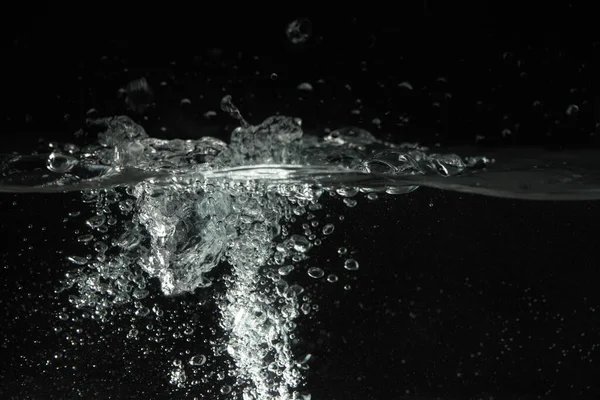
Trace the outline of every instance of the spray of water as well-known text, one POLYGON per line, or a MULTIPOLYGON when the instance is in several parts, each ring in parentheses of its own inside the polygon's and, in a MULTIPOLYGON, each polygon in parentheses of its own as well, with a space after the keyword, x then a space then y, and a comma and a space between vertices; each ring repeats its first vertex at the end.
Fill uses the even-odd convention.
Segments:
MULTIPOLYGON (((300 391, 310 355, 293 353, 293 340, 297 317, 311 310, 303 287, 287 280, 287 275, 307 258, 307 253, 335 230, 330 222, 317 231, 305 226, 302 232, 291 232, 292 222, 307 216, 320 208, 319 199, 326 190, 339 196, 349 208, 356 205, 356 195, 362 190, 375 199, 376 192, 405 193, 415 190, 416 186, 386 186, 384 181, 371 180, 368 186, 347 186, 335 175, 342 171, 353 171, 358 174, 401 175, 433 174, 447 176, 459 174, 481 161, 471 162, 454 155, 429 154, 417 145, 393 146, 376 140, 369 132, 356 128, 340 128, 324 138, 304 137, 299 119, 274 116, 255 126, 245 121, 227 95, 221 107, 241 124, 232 133, 229 144, 207 137, 197 140, 161 140, 148 137, 143 128, 124 116, 90 121, 104 129, 96 146, 89 146, 73 156, 54 151, 47 159, 47 170, 61 175, 59 184, 83 182, 79 171, 101 171, 91 179, 104 179, 138 171, 150 173, 147 178, 129 184, 126 190, 110 188, 86 190, 82 200, 95 206, 95 215, 86 222, 100 236, 86 235, 78 240, 93 243, 95 255, 68 257, 79 269, 69 272, 59 291, 74 290, 69 299, 75 307, 91 310, 93 318, 104 321, 116 305, 133 304, 135 316, 144 317, 151 313, 151 306, 146 303, 149 279, 156 278, 164 295, 169 296, 210 289, 212 271, 224 262, 231 266, 231 274, 225 283, 225 293, 217 298, 225 351, 232 361, 232 375, 236 380, 235 388, 223 385, 222 394, 239 393, 244 400, 282 400, 311 398, 300 391), (117 224, 120 233, 111 239, 106 233, 117 224), (310 179, 297 179, 305 168, 310 179)), ((186 375, 180 362, 170 374, 172 384, 185 387, 186 375)), ((312 266, 306 272, 318 280, 326 274, 322 269, 312 266)), ((349 258, 344 265, 349 272, 358 269, 358 261, 349 258)), ((201 366, 207 360, 196 357, 189 363, 201 366)), ((331 275, 327 279, 334 282, 338 277, 331 275)))

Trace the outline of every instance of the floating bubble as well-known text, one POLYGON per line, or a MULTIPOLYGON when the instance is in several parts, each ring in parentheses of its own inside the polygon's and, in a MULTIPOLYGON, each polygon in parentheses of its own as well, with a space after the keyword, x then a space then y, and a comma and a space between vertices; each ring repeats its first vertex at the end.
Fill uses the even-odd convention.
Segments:
POLYGON ((46 164, 48 170, 58 173, 65 173, 70 171, 74 166, 78 164, 78 160, 71 156, 56 152, 52 152, 48 157, 46 164))
POLYGON ((308 270, 308 275, 313 278, 318 279, 323 277, 325 273, 324 272, 321 268, 317 267, 310 267, 308 270))
POLYGON ((568 106, 566 110, 566 114, 570 116, 577 114, 579 112, 579 108, 577 105, 573 104, 572 104, 568 106))
POLYGON ((301 91, 309 92, 313 91, 313 86, 309 83, 305 82, 300 84, 296 88, 301 91))
POLYGON ((153 92, 146 79, 143 77, 129 82, 125 88, 126 96, 125 102, 131 110, 138 113, 143 113, 149 106, 153 97, 153 92))
POLYGON ((82 235, 77 238, 78 242, 85 243, 89 242, 94 239, 94 236, 91 234, 84 234, 86 235, 82 235))
POLYGON ((286 34, 291 43, 295 44, 299 44, 304 43, 311 37, 312 31, 312 24, 309 19, 303 18, 295 20, 288 24, 286 30, 286 34))
POLYGON ((88 260, 87 258, 80 256, 73 255, 67 257, 67 260, 75 264, 79 265, 83 265, 87 264, 88 260))
POLYGON ((312 246, 310 242, 305 236, 299 235, 293 235, 290 240, 292 244, 294 249, 298 252, 303 253, 307 252, 310 248, 312 246))
POLYGON ((344 198, 343 201, 345 205, 351 208, 356 206, 357 204, 357 200, 352 198, 344 198))
POLYGON ((101 226, 105 223, 106 219, 105 215, 97 215, 90 218, 86 221, 86 224, 92 228, 97 228, 101 226))
POLYGON ((207 360, 207 357, 201 353, 190 358, 189 363, 190 365, 197 366, 201 366, 205 364, 207 360))
POLYGON ((350 271, 354 271, 359 269, 359 264, 356 260, 352 259, 347 259, 344 263, 344 268, 350 271))
POLYGON ((293 265, 286 265, 288 266, 283 266, 278 269, 278 271, 279 275, 284 276, 288 275, 289 273, 293 271, 294 267, 293 265))
POLYGON ((333 224, 326 224, 322 229, 322 233, 325 235, 329 235, 333 233, 335 228, 333 224))

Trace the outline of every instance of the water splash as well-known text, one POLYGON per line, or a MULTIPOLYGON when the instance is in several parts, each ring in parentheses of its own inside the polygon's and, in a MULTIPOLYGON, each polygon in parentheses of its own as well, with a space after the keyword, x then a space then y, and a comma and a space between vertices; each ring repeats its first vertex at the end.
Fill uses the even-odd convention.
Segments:
MULTIPOLYGON (((244 400, 275 400, 308 399, 309 395, 300 392, 310 355, 293 353, 293 340, 297 317, 311 311, 310 301, 301 286, 288 280, 290 272, 303 266, 311 249, 334 232, 335 226, 331 222, 313 231, 307 222, 299 233, 292 230, 292 222, 322 208, 318 199, 327 191, 336 194, 350 207, 356 206, 359 191, 398 193, 413 191, 417 185, 399 187, 386 185, 386 176, 457 176, 486 161, 482 159, 470 161, 453 154, 429 154, 426 149, 416 145, 390 145, 376 139, 367 131, 352 127, 335 130, 322 139, 304 136, 299 119, 281 116, 270 117, 257 126, 249 125, 227 95, 221 107, 241 124, 232 132, 229 144, 207 137, 196 140, 161 140, 149 137, 141 127, 125 116, 94 120, 89 124, 102 128, 97 145, 88 146, 72 157, 52 155, 52 172, 62 171, 61 181, 49 181, 43 185, 65 187, 67 181, 82 188, 82 171, 102 171, 86 181, 97 182, 141 171, 124 192, 108 186, 83 192, 83 201, 93 206, 95 215, 87 220, 88 227, 97 234, 88 234, 80 241, 93 244, 95 254, 86 256, 70 255, 69 260, 80 268, 69 273, 58 291, 73 290, 68 300, 76 307, 90 310, 94 319, 105 320, 114 306, 133 305, 135 317, 150 315, 152 306, 148 302, 150 279, 157 279, 164 295, 173 296, 209 289, 214 284, 212 271, 224 262, 231 266, 231 274, 224 284, 225 294, 217 296, 225 353, 231 358, 235 387, 222 386, 221 394, 241 393, 244 400), (357 186, 357 176, 371 176, 369 185, 357 186), (352 171, 352 179, 346 183, 341 177, 352 171), (106 243, 107 233, 112 233, 116 239, 106 243), (310 168, 310 180, 306 176, 306 168, 310 168)), ((190 385, 182 362, 177 359, 170 373, 170 382, 179 387, 190 385)), ((314 266, 307 269, 308 276, 321 280, 327 272, 314 266)), ((350 272, 358 270, 358 260, 346 259, 344 266, 350 272)), ((19 160, 9 160, 4 169, 10 171, 19 160)), ((138 337, 139 331, 132 328, 127 337, 138 337)), ((337 282, 337 275, 327 274, 328 282, 337 282)))

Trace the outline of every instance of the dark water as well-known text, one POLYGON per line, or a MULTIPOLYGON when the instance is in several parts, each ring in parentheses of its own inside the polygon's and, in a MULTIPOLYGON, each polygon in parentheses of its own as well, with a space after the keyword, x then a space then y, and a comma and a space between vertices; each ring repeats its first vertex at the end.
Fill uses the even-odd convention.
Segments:
MULTIPOLYGON (((49 142, 90 143, 95 137, 76 134, 91 107, 100 115, 131 114, 153 137, 192 138, 200 131, 225 140, 235 123, 217 109, 224 92, 234 95, 246 117, 257 122, 276 112, 302 117, 307 129, 316 132, 345 125, 359 125, 386 140, 419 142, 479 155, 496 155, 498 170, 460 180, 427 179, 419 190, 406 195, 383 195, 373 202, 359 194, 357 207, 348 208, 335 199, 323 198, 328 214, 343 216, 329 242, 310 254, 310 263, 341 269, 339 282, 313 281, 307 286, 320 310, 298 321, 297 334, 312 357, 305 384, 313 399, 461 399, 596 398, 600 393, 597 381, 600 352, 595 229, 598 212, 597 136, 596 39, 582 23, 574 30, 565 24, 540 27, 494 18, 494 6, 452 10, 432 2, 423 21, 421 4, 404 12, 416 18, 313 18, 310 40, 294 45, 285 34, 285 25, 300 16, 243 23, 232 17, 229 34, 205 35, 213 26, 198 27, 198 35, 134 35, 117 28, 112 35, 90 34, 84 50, 66 49, 60 33, 49 34, 40 16, 38 30, 16 32, 9 65, 12 83, 5 91, 7 100, 3 153, 47 151, 49 142), (153 88, 155 105, 140 112, 116 92, 142 75, 153 88), (338 262, 337 248, 346 247, 361 264, 354 274, 344 273, 338 262), (297 85, 311 81, 315 90, 298 96, 297 85), (191 51, 165 56, 174 43, 191 51), (207 121, 204 112, 217 110, 217 116, 207 121), (461 16, 450 23, 444 14, 461 16), (413 89, 397 85, 408 81, 413 89), (466 18, 469 11, 481 18, 466 18)), ((92 211, 82 205, 80 193, 0 194, 2 244, 0 397, 12 399, 124 399, 231 398, 218 392, 231 379, 214 376, 190 389, 171 385, 166 371, 176 354, 208 353, 218 321, 210 295, 200 291, 180 299, 161 296, 156 282, 151 281, 152 299, 170 316, 165 325, 176 326, 195 320, 194 339, 165 337, 161 343, 125 338, 132 322, 126 314, 107 324, 75 317, 66 293, 54 294, 55 286, 73 266, 64 259, 84 246, 76 241, 92 211), (61 311, 70 315, 67 322, 58 317, 61 311)), ((573 22, 581 10, 556 6, 556 15, 573 22)), ((224 368, 210 361, 202 373, 224 368)), ((225 264, 214 275, 228 271, 225 264)))

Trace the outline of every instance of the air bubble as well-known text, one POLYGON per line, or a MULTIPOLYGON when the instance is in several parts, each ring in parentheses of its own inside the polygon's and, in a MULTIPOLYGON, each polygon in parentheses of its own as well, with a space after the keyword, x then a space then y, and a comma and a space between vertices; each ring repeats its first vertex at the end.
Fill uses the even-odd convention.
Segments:
POLYGON ((313 278, 318 279, 323 277, 325 273, 324 272, 321 268, 317 267, 312 267, 308 269, 308 275, 313 278))
POLYGON ((220 390, 221 394, 228 394, 232 391, 232 387, 229 385, 223 385, 220 390))
POLYGON ((311 245, 310 241, 304 236, 300 235, 293 235, 290 239, 293 246, 294 250, 301 253, 305 253, 306 252, 310 249, 311 245))
POLYGON ((206 356, 202 354, 199 354, 194 356, 189 360, 189 364, 193 366, 201 366, 205 364, 207 360, 207 358, 206 356))
POLYGON ((46 164, 47 168, 51 171, 57 173, 67 173, 78 163, 77 159, 71 156, 56 152, 52 152, 48 157, 46 164))
POLYGON ((88 259, 84 257, 73 255, 67 257, 67 260, 75 264, 80 265, 85 265, 88 261, 88 259))
POLYGON ((289 273, 293 271, 294 267, 293 265, 286 265, 288 266, 283 266, 278 269, 278 271, 279 275, 284 276, 288 275, 289 273))
POLYGON ((309 92, 313 91, 313 87, 310 83, 306 83, 306 82, 298 85, 297 89, 301 91, 309 92))
POLYGON ((357 200, 352 198, 344 198, 343 201, 345 205, 351 208, 356 206, 357 204, 357 200))
POLYGON ((322 229, 322 233, 325 235, 329 235, 333 233, 335 228, 333 224, 326 224, 322 229))
POLYGON ((312 33, 312 24, 309 20, 305 18, 301 18, 293 21, 289 23, 286 29, 286 34, 291 43, 295 44, 299 44, 304 43, 309 39, 312 33))
POLYGON ((82 235, 77 238, 78 242, 85 243, 89 242, 94 239, 94 236, 91 234, 84 234, 86 235, 82 235))
POLYGON ((570 116, 577 114, 579 112, 579 108, 577 105, 573 104, 572 104, 568 106, 566 110, 566 114, 570 116))
POLYGON ((356 260, 352 259, 347 259, 344 264, 344 268, 350 271, 354 271, 359 269, 359 264, 356 260))

